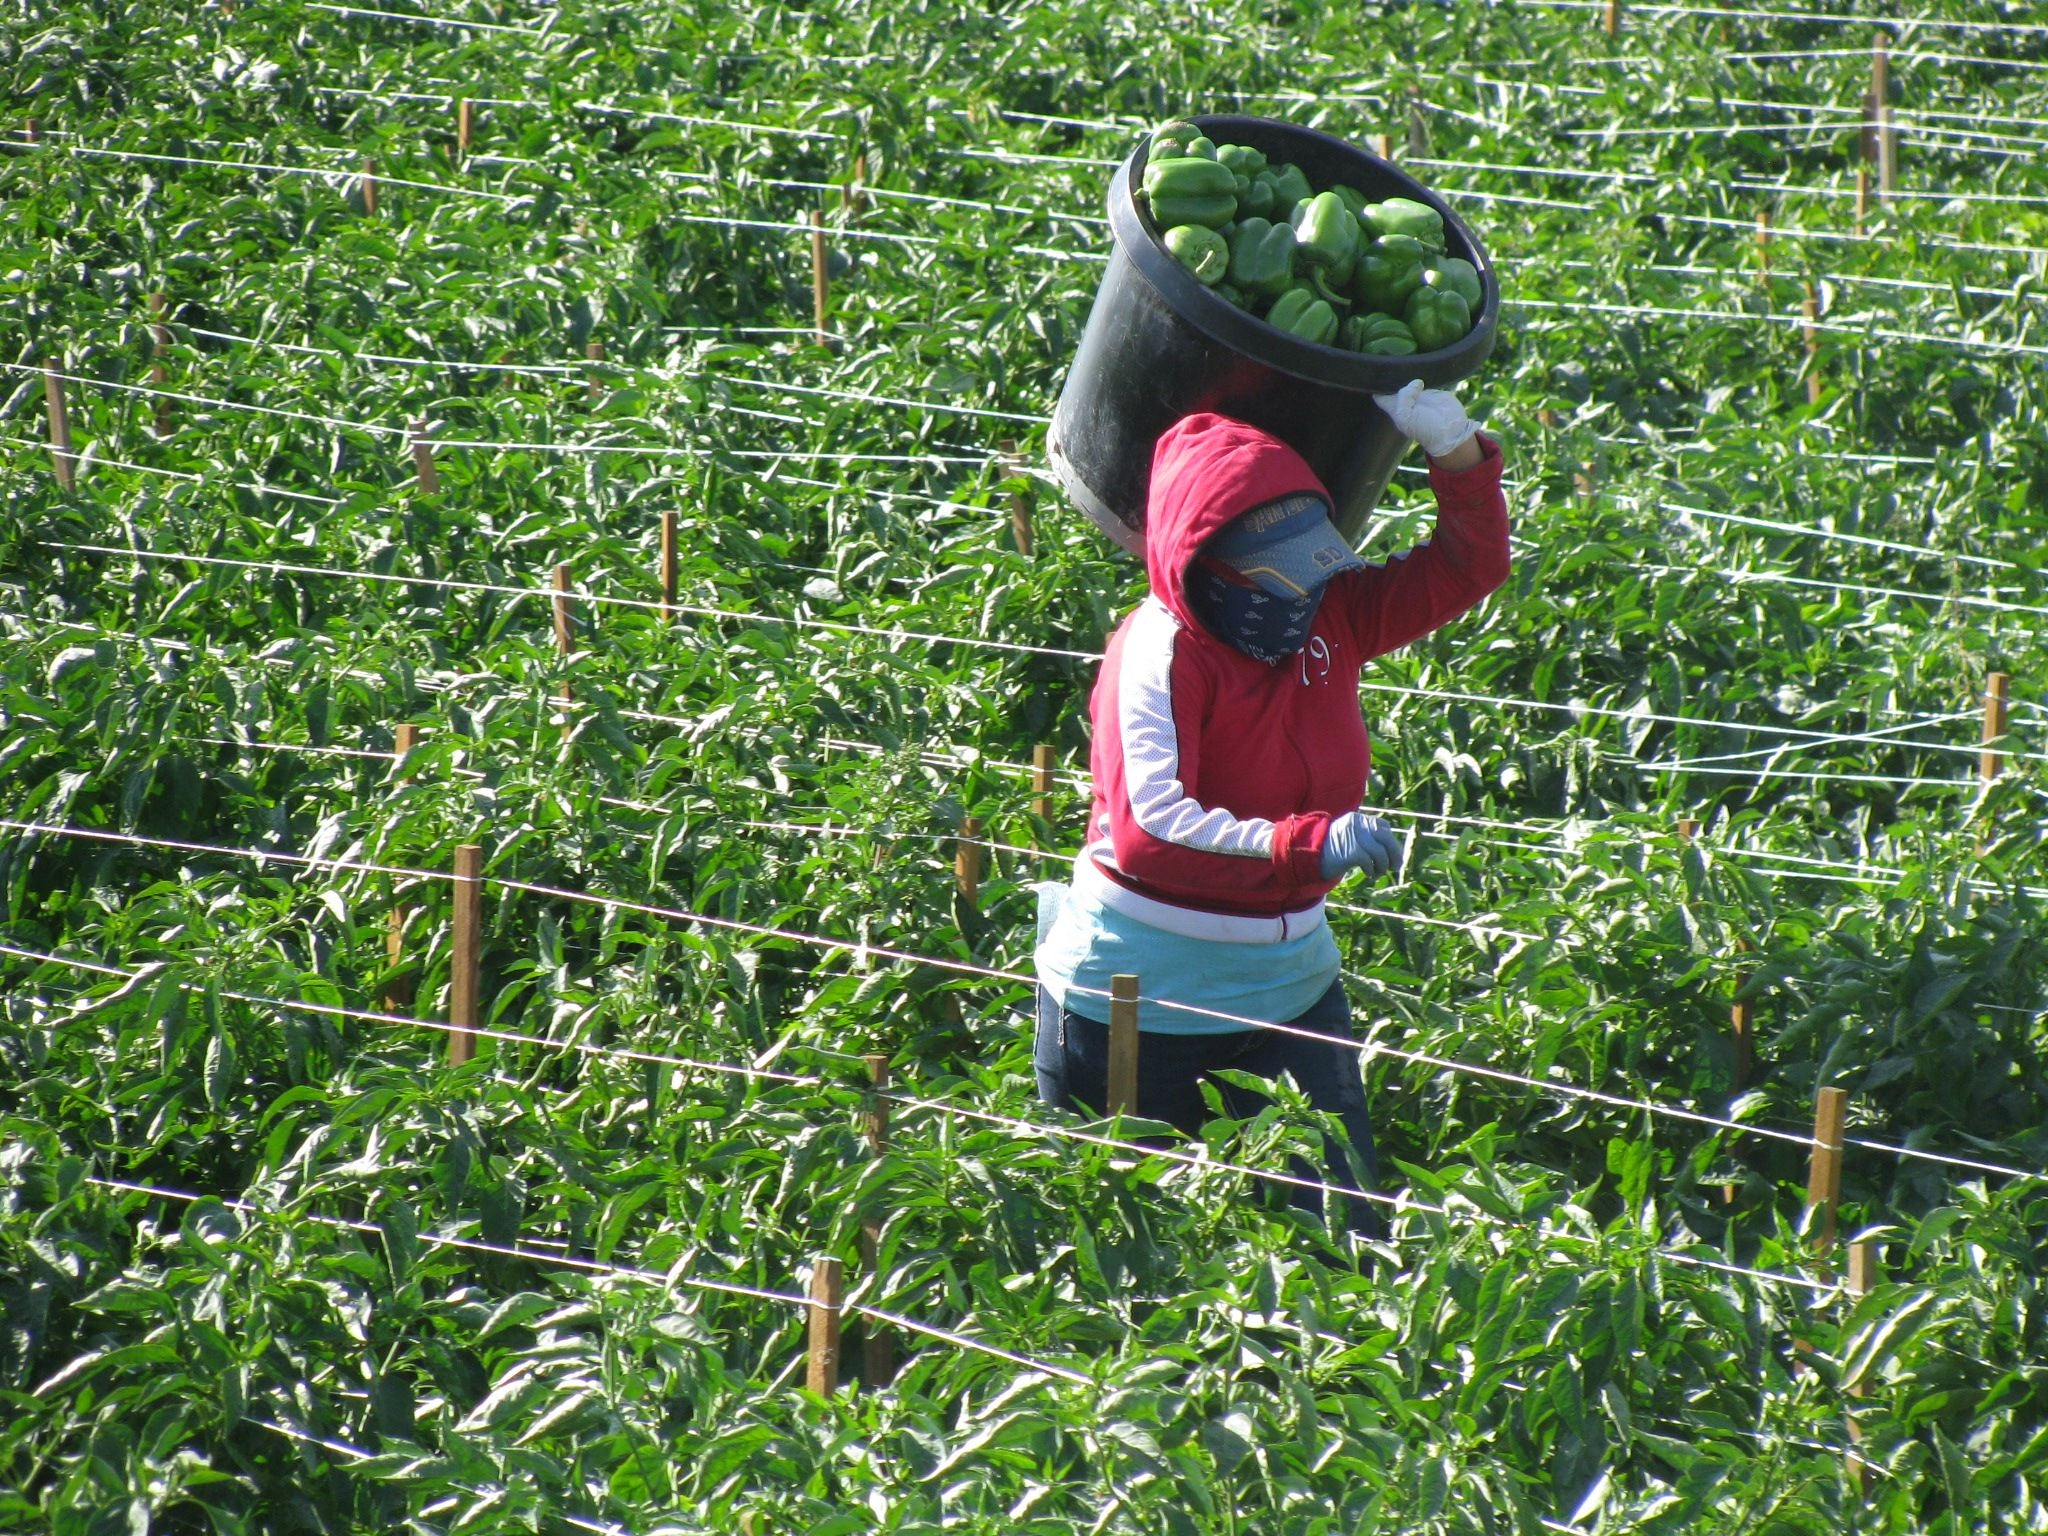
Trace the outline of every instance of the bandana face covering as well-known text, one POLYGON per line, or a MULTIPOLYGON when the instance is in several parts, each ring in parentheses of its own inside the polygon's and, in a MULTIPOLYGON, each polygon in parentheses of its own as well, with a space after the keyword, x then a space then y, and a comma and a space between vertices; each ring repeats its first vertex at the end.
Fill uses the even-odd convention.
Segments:
POLYGON ((1238 584, 1211 568, 1208 561, 1199 557, 1187 570, 1185 581, 1190 609, 1209 631, 1244 654, 1270 665, 1292 658, 1306 645, 1324 592, 1320 584, 1305 596, 1278 596, 1254 586, 1238 584))

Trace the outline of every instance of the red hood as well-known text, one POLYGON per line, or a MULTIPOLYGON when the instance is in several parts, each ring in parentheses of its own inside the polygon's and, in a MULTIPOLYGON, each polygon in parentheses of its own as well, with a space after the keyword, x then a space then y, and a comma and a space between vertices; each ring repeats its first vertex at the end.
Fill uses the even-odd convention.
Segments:
POLYGON ((1239 514, 1285 496, 1311 492, 1330 502, 1329 492, 1297 452, 1273 436, 1241 422, 1213 413, 1192 413, 1161 435, 1153 457, 1145 533, 1147 570, 1152 591, 1183 624, 1194 625, 1185 596, 1184 574, 1199 547, 1239 514))

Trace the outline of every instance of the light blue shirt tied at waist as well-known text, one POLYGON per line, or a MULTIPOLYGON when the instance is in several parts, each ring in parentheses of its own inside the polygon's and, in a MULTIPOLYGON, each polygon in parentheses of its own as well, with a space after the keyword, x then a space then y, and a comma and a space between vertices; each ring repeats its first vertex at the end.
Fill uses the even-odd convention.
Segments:
POLYGON ((1174 1034, 1222 1034, 1255 1027, 1237 1020, 1285 1024, 1307 1012, 1338 977, 1340 958, 1321 905, 1268 919, 1215 914, 1156 901, 1114 883, 1097 865, 1090 848, 1076 859, 1072 884, 1039 883, 1037 975, 1049 994, 1067 1010, 1100 1023, 1108 1022, 1110 979, 1120 973, 1140 978, 1139 1028, 1174 1034), (1210 1012, 1193 1012, 1161 1004, 1183 1004, 1210 1012))

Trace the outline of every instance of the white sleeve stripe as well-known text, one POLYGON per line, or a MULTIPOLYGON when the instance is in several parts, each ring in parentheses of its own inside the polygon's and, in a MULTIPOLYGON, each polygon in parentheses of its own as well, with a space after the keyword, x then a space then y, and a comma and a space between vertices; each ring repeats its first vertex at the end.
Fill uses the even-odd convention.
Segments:
POLYGON ((1167 608, 1150 598, 1140 608, 1124 639, 1118 682, 1119 729, 1126 785, 1134 819, 1143 831, 1160 840, 1203 851, 1270 860, 1277 830, 1271 820, 1236 818, 1225 810, 1205 808, 1189 796, 1180 778, 1177 732, 1172 710, 1171 665, 1179 628, 1167 608))

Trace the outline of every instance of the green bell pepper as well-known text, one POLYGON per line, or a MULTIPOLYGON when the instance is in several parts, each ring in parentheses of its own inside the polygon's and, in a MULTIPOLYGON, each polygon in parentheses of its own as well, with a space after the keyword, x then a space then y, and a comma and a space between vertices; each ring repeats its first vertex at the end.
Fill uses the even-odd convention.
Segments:
POLYGON ((1463 294, 1451 288, 1422 286, 1409 296, 1403 316, 1419 348, 1426 352, 1433 352, 1452 345, 1467 334, 1471 325, 1470 309, 1463 294))
POLYGON ((1390 314, 1398 314, 1410 295, 1422 286, 1427 253, 1420 242, 1409 236, 1391 235, 1365 246, 1359 256, 1353 271, 1352 290, 1360 305, 1390 314))
POLYGON ((1250 180, 1246 189, 1238 194, 1238 212, 1241 217, 1253 217, 1270 218, 1277 206, 1271 179, 1255 176, 1250 180))
POLYGON ((1336 313, 1327 302, 1319 298, 1308 287, 1294 287, 1289 289, 1277 299, 1265 317, 1267 323, 1282 331, 1311 342, 1327 345, 1335 338, 1338 328, 1336 313))
POLYGON ((1147 163, 1186 156, 1190 143, 1203 136, 1199 127, 1182 119, 1162 125, 1153 131, 1147 144, 1147 163))
POLYGON ((1228 277, 1232 284, 1249 292, 1268 297, 1277 297, 1289 287, 1293 279, 1297 242, 1293 231, 1287 224, 1277 224, 1262 218, 1250 217, 1240 221, 1231 244, 1228 277))
POLYGON ((1415 238, 1431 250, 1440 252, 1445 249, 1442 219, 1436 210, 1418 201, 1397 197, 1367 206, 1365 221, 1373 233, 1381 237, 1398 234, 1415 238))
POLYGON ((1307 268, 1330 271, 1332 282, 1340 284, 1348 280, 1357 255, 1360 240, 1358 224, 1334 192, 1324 192, 1297 206, 1291 223, 1300 247, 1300 260, 1307 268))
POLYGON ((1431 287, 1447 288, 1460 293, 1465 297, 1469 310, 1476 313, 1482 305, 1483 285, 1475 267, 1470 262, 1454 257, 1437 257, 1425 261, 1423 282, 1431 287))
POLYGON ((1410 355, 1416 351, 1415 339, 1405 324, 1393 316, 1382 314, 1352 316, 1344 321, 1340 329, 1340 344, 1349 350, 1372 355, 1410 355))
POLYGON ((1198 224, 1185 224, 1169 229, 1162 239, 1166 249, 1205 285, 1212 286, 1222 281, 1230 268, 1230 252, 1224 238, 1214 230, 1198 224))
POLYGON ((1291 211, 1295 204, 1314 195, 1314 190, 1299 167, 1289 161, 1270 168, 1267 173, 1273 178, 1277 203, 1291 211))
POLYGON ((1252 147, 1235 144, 1224 144, 1216 146, 1216 157, 1219 162, 1228 166, 1238 174, 1249 178, 1266 168, 1268 161, 1264 153, 1252 147))
POLYGON ((1230 221, 1236 214, 1235 176, 1228 168, 1212 160, 1191 156, 1183 156, 1147 164, 1142 183, 1143 194, 1150 206, 1153 220, 1163 230, 1186 224, 1199 224, 1214 228, 1230 221))
POLYGON ((1368 199, 1355 188, 1340 184, 1331 189, 1357 221, 1359 221, 1363 230, 1365 215, 1368 199))
POLYGON ((1217 157, 1216 146, 1206 135, 1199 135, 1187 143, 1184 153, 1186 157, 1215 161, 1217 157))

